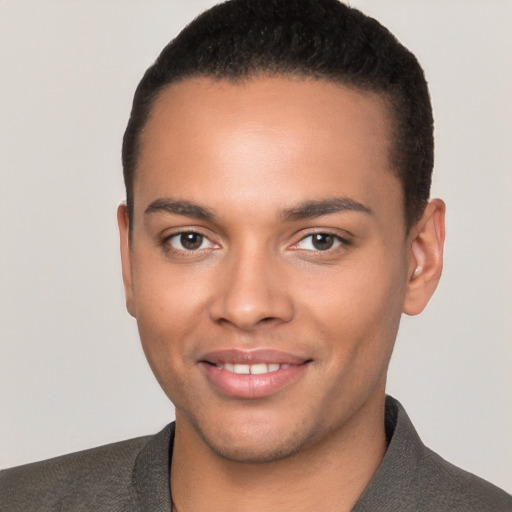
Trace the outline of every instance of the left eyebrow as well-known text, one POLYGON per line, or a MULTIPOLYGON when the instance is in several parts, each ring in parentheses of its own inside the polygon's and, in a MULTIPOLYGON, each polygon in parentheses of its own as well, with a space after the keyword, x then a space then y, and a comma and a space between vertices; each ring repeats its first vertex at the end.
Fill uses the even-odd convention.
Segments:
POLYGON ((181 200, 174 200, 170 198, 162 198, 152 201, 145 210, 145 215, 161 212, 167 213, 173 215, 185 216, 193 219, 206 220, 214 220, 216 217, 215 213, 210 209, 192 202, 181 200))
POLYGON ((359 202, 350 198, 342 197, 340 198, 334 198, 323 200, 318 200, 306 201, 294 207, 286 209, 282 212, 282 216, 285 221, 294 221, 314 218, 346 211, 357 212, 361 212, 366 214, 373 215, 373 211, 368 207, 359 202))

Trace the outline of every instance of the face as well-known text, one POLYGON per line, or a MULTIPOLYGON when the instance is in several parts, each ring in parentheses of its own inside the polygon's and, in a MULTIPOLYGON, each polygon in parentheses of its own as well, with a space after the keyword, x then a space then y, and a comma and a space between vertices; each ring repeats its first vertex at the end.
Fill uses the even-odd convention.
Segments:
POLYGON ((201 78, 173 84, 157 99, 143 136, 135 182, 132 242, 128 242, 126 213, 120 208, 123 268, 129 313, 136 317, 145 353, 160 384, 175 405, 178 432, 194 437, 217 455, 238 461, 268 461, 288 456, 338 434, 382 406, 386 372, 414 264, 410 237, 406 236, 401 185, 390 168, 388 119, 385 106, 377 96, 365 94, 328 82, 264 77, 238 84, 201 78))

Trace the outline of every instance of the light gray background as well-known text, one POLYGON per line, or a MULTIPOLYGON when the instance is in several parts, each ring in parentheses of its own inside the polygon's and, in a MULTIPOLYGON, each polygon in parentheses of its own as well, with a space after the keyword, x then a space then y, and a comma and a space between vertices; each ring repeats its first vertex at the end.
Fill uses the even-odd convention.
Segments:
MULTIPOLYGON (((125 312, 118 254, 115 209, 124 196, 120 162, 120 144, 135 87, 143 72, 164 45, 193 16, 214 2, 207 0, 74 0, 0 0, 0 467, 11 466, 125 438, 155 432, 173 417, 172 408, 153 378, 140 350, 135 322, 125 312)), ((388 390, 403 402, 424 440, 447 459, 512 491, 512 267, 512 99, 512 2, 508 0, 413 0, 358 0, 351 3, 383 22, 419 57, 429 78, 436 120, 436 174, 433 194, 445 198, 448 208, 445 274, 437 294, 423 316, 404 319, 391 369, 388 390)))

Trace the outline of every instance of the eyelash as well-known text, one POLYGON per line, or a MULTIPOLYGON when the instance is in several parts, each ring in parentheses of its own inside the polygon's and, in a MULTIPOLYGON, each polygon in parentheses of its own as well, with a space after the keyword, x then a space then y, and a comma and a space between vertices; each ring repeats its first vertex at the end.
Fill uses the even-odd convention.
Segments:
POLYGON ((318 231, 313 233, 309 233, 300 239, 297 243, 292 246, 293 249, 300 250, 304 250, 308 252, 331 254, 344 247, 352 246, 352 241, 337 234, 327 231, 318 231), (314 236, 324 236, 332 238, 335 245, 334 247, 329 247, 323 250, 317 248, 307 249, 303 249, 297 246, 308 239, 312 239, 310 243, 314 246, 314 236))
POLYGON ((186 230, 177 232, 165 237, 161 240, 160 244, 166 252, 175 253, 182 255, 195 255, 211 248, 212 247, 204 248, 190 249, 180 248, 174 247, 172 244, 173 240, 178 239, 186 235, 194 235, 202 238, 202 242, 201 245, 203 245, 204 241, 208 241, 211 245, 211 246, 215 246, 216 244, 210 240, 208 236, 198 231, 194 230, 186 230))
MULTIPOLYGON (((175 254, 192 256, 197 255, 216 246, 215 242, 212 242, 208 236, 198 231, 192 230, 184 230, 167 236, 161 240, 160 244, 166 252, 175 254), (194 235, 202 238, 201 245, 203 245, 204 241, 208 241, 210 246, 206 248, 188 249, 174 247, 171 242, 185 235, 194 235)), ((341 248, 351 246, 353 241, 336 234, 326 231, 316 231, 318 232, 309 233, 301 238, 298 242, 291 246, 291 249, 310 253, 323 254, 332 254, 341 248), (297 246, 308 239, 311 239, 311 244, 314 245, 313 236, 324 236, 333 238, 335 246, 323 250, 317 248, 305 249, 297 246)))

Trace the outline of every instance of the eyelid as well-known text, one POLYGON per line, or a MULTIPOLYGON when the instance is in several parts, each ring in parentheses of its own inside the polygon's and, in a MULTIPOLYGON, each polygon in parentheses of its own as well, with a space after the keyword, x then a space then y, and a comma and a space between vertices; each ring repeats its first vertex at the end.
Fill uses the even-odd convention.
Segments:
POLYGON ((200 251, 201 250, 213 248, 216 244, 209 239, 209 238, 199 233, 188 231, 186 232, 178 233, 171 236, 167 239, 167 241, 173 249, 188 252, 200 251), (202 239, 201 247, 194 249, 188 249, 184 248, 176 247, 173 242, 181 239, 184 234, 193 234, 201 237, 202 239), (208 243, 209 247, 202 247, 205 241, 208 243))
POLYGON ((351 237, 348 233, 344 236, 338 231, 326 228, 317 228, 319 229, 309 230, 302 235, 299 240, 293 243, 290 248, 294 250, 301 250, 321 253, 325 253, 334 252, 342 246, 348 247, 353 244, 351 237), (333 247, 322 251, 318 249, 313 248, 309 249, 304 249, 297 246, 305 240, 315 235, 319 235, 320 234, 327 235, 335 238, 338 243, 333 247))
POLYGON ((204 232, 206 231, 200 228, 190 226, 192 227, 184 227, 176 228, 159 237, 158 244, 163 247, 165 251, 187 254, 185 253, 193 254, 197 252, 201 252, 207 250, 220 247, 220 244, 211 239, 214 237, 204 232), (197 234, 210 242, 210 246, 205 248, 201 248, 193 250, 182 249, 175 247, 170 242, 184 234, 197 234))

